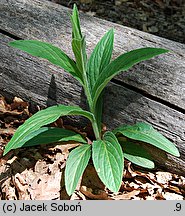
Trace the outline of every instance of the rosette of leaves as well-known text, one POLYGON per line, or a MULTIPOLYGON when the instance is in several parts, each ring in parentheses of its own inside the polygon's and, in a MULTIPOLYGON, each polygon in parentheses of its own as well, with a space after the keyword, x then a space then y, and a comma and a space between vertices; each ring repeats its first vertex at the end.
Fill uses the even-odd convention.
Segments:
POLYGON ((172 143, 158 132, 150 125, 146 123, 138 123, 132 126, 126 125, 121 126, 112 131, 107 131, 101 135, 102 101, 104 88, 113 77, 119 73, 127 70, 137 63, 154 57, 169 51, 165 49, 148 47, 137 49, 123 54, 112 60, 111 58, 113 49, 114 35, 114 30, 110 29, 101 39, 97 44, 89 58, 87 58, 86 49, 86 43, 85 38, 81 31, 79 16, 76 5, 74 5, 72 15, 70 16, 72 25, 72 47, 75 58, 75 61, 60 49, 48 43, 35 40, 17 40, 9 43, 9 45, 24 51, 34 56, 46 59, 53 64, 62 68, 78 80, 84 89, 89 107, 88 111, 84 110, 79 107, 75 106, 56 105, 37 112, 22 124, 17 130, 8 144, 5 146, 4 155, 8 153, 10 150, 22 147, 72 140, 80 142, 82 144, 71 151, 67 160, 65 172, 65 184, 67 192, 70 196, 74 191, 78 182, 88 164, 91 157, 95 168, 99 177, 108 189, 114 192, 118 192, 121 184, 124 167, 124 158, 140 166, 148 168, 153 168, 154 164, 148 152, 135 141, 143 142, 161 149, 175 156, 179 157, 179 152, 173 143, 172 143), (92 124, 93 131, 96 139, 90 144, 79 134, 72 131, 60 128, 48 127, 47 125, 55 121, 60 117, 68 115, 80 115, 89 119, 92 124))

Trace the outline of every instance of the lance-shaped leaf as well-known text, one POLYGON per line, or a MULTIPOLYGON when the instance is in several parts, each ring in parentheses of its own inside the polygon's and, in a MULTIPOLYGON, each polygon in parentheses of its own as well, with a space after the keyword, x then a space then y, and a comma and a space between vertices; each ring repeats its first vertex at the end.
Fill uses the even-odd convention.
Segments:
MULTIPOLYGON (((88 62, 87 67, 87 78, 91 94, 92 94, 92 90, 95 84, 95 83, 103 69, 110 63, 113 47, 114 33, 112 28, 111 30, 110 30, 106 33, 98 43, 92 53, 88 62)), ((97 123, 99 131, 101 130, 102 109, 103 99, 103 91, 100 97, 99 95, 99 97, 96 104, 94 108, 95 116, 97 123)))
POLYGON ((72 30, 72 36, 73 40, 74 38, 78 40, 81 40, 82 38, 82 34, 80 26, 80 21, 78 11, 76 4, 74 4, 73 8, 73 12, 71 16, 70 15, 71 20, 72 30))
POLYGON ((93 142, 92 147, 92 157, 94 165, 98 175, 103 183, 112 191, 114 192, 118 192, 121 185, 124 165, 123 154, 120 144, 119 144, 117 139, 113 133, 111 132, 106 132, 104 135, 103 140, 98 140, 93 142))
POLYGON ((171 142, 161 134, 153 128, 150 124, 144 123, 138 123, 130 127, 129 125, 119 127, 114 130, 114 134, 121 134, 131 139, 142 141, 155 146, 158 148, 163 150, 175 156, 179 157, 180 155, 178 150, 172 142, 171 142))
POLYGON ((59 66, 65 70, 65 71, 70 73, 72 75, 79 81, 82 83, 83 83, 81 75, 79 71, 76 66, 75 62, 66 54, 60 49, 59 48, 52 45, 52 44, 35 40, 17 40, 9 43, 10 46, 17 48, 30 54, 33 56, 40 57, 44 59, 46 59, 53 64, 59 66))
POLYGON ((72 36, 73 40, 74 38, 78 40, 81 40, 82 39, 82 35, 80 25, 79 15, 78 10, 76 4, 74 4, 73 11, 72 15, 70 16, 71 20, 72 28, 72 36))
POLYGON ((88 164, 91 154, 91 145, 87 145, 85 144, 78 147, 71 151, 68 158, 66 163, 65 174, 65 185, 68 195, 71 195, 74 191, 76 188, 80 178, 82 175, 85 169, 88 164))
POLYGON ((72 46, 73 52, 75 56, 76 62, 77 67, 81 74, 85 74, 86 73, 87 61, 86 49, 85 38, 81 39, 73 39, 72 42, 72 46))
POLYGON ((60 116, 73 115, 81 115, 88 118, 89 120, 94 121, 94 117, 92 113, 83 110, 79 107, 72 106, 56 105, 40 111, 35 114, 25 121, 23 125, 22 125, 18 128, 10 141, 5 147, 4 155, 10 151, 11 149, 15 149, 21 147, 28 141, 29 137, 28 135, 33 132, 37 130, 41 127, 45 125, 49 124, 57 120, 60 116))
POLYGON ((133 66, 133 65, 142 61, 147 60, 151 58, 160 54, 168 52, 169 51, 164 49, 158 48, 152 48, 148 47, 150 48, 142 48, 134 50, 131 51, 121 55, 114 60, 108 65, 104 69, 98 78, 93 89, 92 94, 94 102, 95 105, 97 100, 97 99, 102 91, 110 80, 116 75, 120 72, 123 71, 127 70, 133 66))
POLYGON ((72 33, 72 46, 73 52, 75 56, 76 62, 77 67, 81 74, 87 73, 86 72, 86 66, 87 62, 86 47, 85 38, 82 34, 81 32, 79 16, 78 11, 76 5, 74 5, 73 10, 72 17, 71 15, 72 33))
POLYGON ((121 144, 123 151, 124 158, 125 158, 135 164, 142 167, 151 169, 155 166, 151 156, 146 150, 144 147, 139 144, 133 142, 127 141, 120 141, 120 139, 118 139, 120 144, 121 144))
POLYGON ((43 127, 29 134, 26 138, 26 140, 28 140, 23 146, 25 147, 38 145, 42 144, 46 144, 58 142, 71 141, 76 141, 80 143, 87 143, 85 139, 79 134, 76 133, 72 131, 61 128, 51 127, 43 127))
POLYGON ((89 59, 87 67, 87 75, 89 84, 91 89, 93 89, 94 86, 96 81, 104 68, 109 64, 111 59, 113 47, 114 35, 113 28, 106 33, 98 43, 94 49, 89 59))

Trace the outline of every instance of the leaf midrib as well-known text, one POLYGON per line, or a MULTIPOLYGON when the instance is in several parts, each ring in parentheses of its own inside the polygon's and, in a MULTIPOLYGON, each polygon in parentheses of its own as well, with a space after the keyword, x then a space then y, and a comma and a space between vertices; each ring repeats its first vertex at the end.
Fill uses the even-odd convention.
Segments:
MULTIPOLYGON (((70 176, 74 176, 70 179, 72 180, 72 179, 76 179, 77 175, 77 172, 76 172, 79 166, 79 165, 81 162, 83 158, 83 157, 86 153, 90 147, 90 146, 91 145, 87 146, 85 150, 81 153, 79 161, 76 163, 76 159, 73 163, 73 165, 76 164, 78 164, 74 166, 76 166, 75 172, 73 173, 76 173, 70 176), (75 175, 75 178, 74 177, 75 175)), ((71 186, 73 182, 69 181, 71 182, 71 186)), ((72 168, 72 165, 71 166, 72 168)))
MULTIPOLYGON (((112 145, 109 141, 103 141, 106 154, 107 158, 109 159, 108 154, 109 156, 109 153, 106 147, 106 142, 111 144, 112 145)), ((110 161, 111 160, 107 160, 109 164, 109 167, 111 167, 111 173, 113 177, 114 180, 115 178, 115 177, 113 173, 113 169, 111 165, 110 161)), ((116 159, 114 155, 113 156, 117 164, 118 165, 117 160, 116 159)), ((105 177, 105 173, 104 175, 104 179, 107 179, 105 177)), ((116 149, 117 152, 117 150, 113 145, 114 149, 116 149)), ((116 187, 115 183, 114 186, 115 187, 116 187)), ((111 152, 110 154, 112 155, 111 152)), ((118 167, 120 166, 117 166, 117 168, 118 167)), ((113 180, 113 182, 114 182, 114 181, 113 180)))

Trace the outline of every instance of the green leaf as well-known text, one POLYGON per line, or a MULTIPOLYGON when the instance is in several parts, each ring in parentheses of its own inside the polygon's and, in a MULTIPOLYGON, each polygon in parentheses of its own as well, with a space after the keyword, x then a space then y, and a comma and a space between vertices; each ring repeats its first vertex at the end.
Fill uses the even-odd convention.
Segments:
POLYGON ((104 135, 103 140, 98 140, 93 142, 92 147, 92 157, 94 165, 98 175, 103 183, 112 191, 114 192, 118 192, 121 185, 124 165, 123 154, 120 144, 119 144, 117 139, 113 133, 111 132, 106 132, 104 135))
POLYGON ((73 12, 73 13, 71 17, 72 31, 72 47, 74 55, 75 55, 76 63, 78 69, 82 75, 86 72, 86 67, 87 61, 86 48, 85 37, 83 37, 81 32, 79 16, 77 8, 75 4, 74 3, 73 12))
POLYGON ((180 155, 178 150, 172 142, 171 142, 161 134, 153 128, 150 124, 144 123, 137 123, 136 125, 130 126, 127 125, 119 127, 113 131, 115 135, 116 134, 120 134, 119 133, 131 139, 142 141, 155 146, 158 148, 163 150, 175 156, 179 157, 180 155))
POLYGON ((59 48, 52 45, 52 44, 35 40, 17 40, 9 43, 10 46, 17 48, 30 54, 33 56, 40 57, 44 59, 46 59, 53 64, 59 66, 65 70, 65 71, 70 73, 72 75, 79 81, 83 84, 82 79, 80 72, 78 70, 74 61, 60 49, 59 48))
POLYGON ((72 16, 70 16, 71 20, 72 28, 72 38, 75 39, 80 40, 82 39, 82 35, 80 25, 79 15, 78 10, 76 4, 74 4, 72 16))
POLYGON ((123 71, 127 70, 133 66, 133 65, 142 61, 147 60, 151 58, 160 54, 168 52, 169 51, 164 49, 158 48, 152 48, 148 47, 150 48, 142 48, 134 50, 131 51, 121 55, 114 60, 108 65, 104 69, 98 78, 93 89, 92 94, 94 102, 95 105, 100 94, 105 87, 112 78, 120 72, 123 71))
POLYGON ((94 113, 96 121, 98 128, 98 129, 101 135, 101 131, 102 127, 101 129, 102 119, 103 105, 103 96, 104 90, 100 95, 97 101, 94 113))
MULTIPOLYGON (((96 81, 104 68, 110 63, 113 47, 113 45, 114 35, 113 28, 106 33, 98 43, 92 53, 88 62, 87 67, 87 78, 91 94, 92 94, 92 90, 94 86, 96 81)), ((95 116, 97 123, 99 131, 101 131, 102 110, 103 98, 103 91, 100 97, 99 95, 99 97, 95 106, 94 109, 95 116)))
POLYGON ((151 169, 155 166, 151 156, 146 150, 144 147, 136 143, 127 141, 120 141, 119 139, 119 142, 121 145, 123 149, 123 153, 124 157, 125 158, 135 164, 142 167, 151 169))
POLYGON ((61 128, 51 127, 43 127, 29 134, 26 138, 26 140, 28 140, 23 146, 25 147, 51 143, 69 141, 76 141, 82 143, 87 143, 82 137, 81 135, 76 133, 72 131, 61 128))
POLYGON ((78 69, 82 75, 82 77, 85 72, 86 74, 87 60, 86 49, 85 38, 79 40, 77 39, 73 39, 72 42, 72 47, 74 55, 75 55, 76 63, 78 69))
MULTIPOLYGON (((80 26, 80 22, 79 18, 78 9, 77 10, 76 4, 74 4, 72 16, 69 18, 71 18, 72 30, 72 47, 76 62, 76 65, 78 69, 80 72, 83 82, 85 90, 86 93, 89 92, 89 87, 87 84, 86 69, 87 71, 87 60, 86 47, 86 43, 85 38, 82 34, 80 26)), ((89 99, 90 94, 86 94, 87 98, 89 99)))
POLYGON ((94 86, 96 81, 104 68, 109 64, 111 59, 113 47, 114 35, 113 28, 106 33, 98 43, 92 53, 88 62, 87 69, 87 75, 89 84, 91 89, 93 89, 94 86))
POLYGON ((66 190, 69 196, 73 193, 76 188, 80 178, 82 175, 85 169, 88 164, 91 154, 91 145, 87 145, 85 144, 83 145, 78 147, 71 151, 68 158, 66 163, 65 174, 65 184, 66 190))
POLYGON ((94 121, 94 117, 92 113, 83 110, 79 107, 72 106, 56 105, 40 111, 35 114, 25 121, 24 124, 19 127, 16 131, 14 135, 8 144, 5 146, 4 155, 8 153, 10 150, 15 149, 21 147, 28 141, 30 133, 37 130, 41 127, 45 125, 49 124, 57 120, 60 116, 71 115, 81 115, 88 118, 89 120, 94 121))

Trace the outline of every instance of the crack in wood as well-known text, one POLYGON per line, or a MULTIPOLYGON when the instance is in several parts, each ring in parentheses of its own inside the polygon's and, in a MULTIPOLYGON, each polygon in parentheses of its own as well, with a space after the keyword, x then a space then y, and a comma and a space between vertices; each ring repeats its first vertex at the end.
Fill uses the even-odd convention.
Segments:
POLYGON ((0 33, 5 35, 13 39, 18 40, 20 40, 23 39, 13 34, 11 34, 11 33, 4 30, 0 29, 0 33))
POLYGON ((137 86, 133 86, 116 79, 112 79, 111 82, 118 85, 128 88, 128 89, 136 92, 144 96, 149 99, 162 104, 166 106, 183 114, 185 114, 185 110, 182 108, 176 105, 171 103, 168 101, 162 99, 156 96, 152 95, 145 91, 141 89, 136 87, 137 86))

